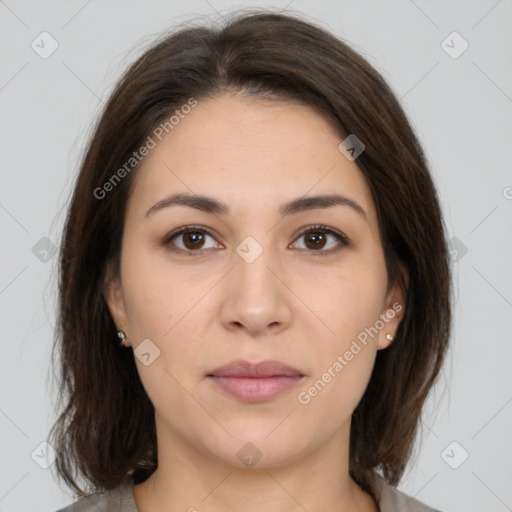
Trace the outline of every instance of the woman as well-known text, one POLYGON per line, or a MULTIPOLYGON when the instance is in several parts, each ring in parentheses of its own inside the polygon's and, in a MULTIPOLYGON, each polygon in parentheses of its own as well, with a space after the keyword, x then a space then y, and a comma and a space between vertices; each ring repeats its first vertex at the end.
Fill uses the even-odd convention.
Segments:
POLYGON ((332 510, 378 512, 434 510, 396 489, 410 456, 424 402, 441 369, 449 339, 451 319, 450 269, 444 226, 437 194, 419 143, 393 93, 376 70, 340 40, 315 25, 292 16, 255 12, 235 16, 221 28, 186 27, 162 38, 130 67, 112 94, 95 129, 83 161, 69 209, 60 258, 60 312, 55 350, 59 351, 63 409, 50 434, 50 443, 57 449, 57 475, 82 498, 61 511, 245 511, 332 510))

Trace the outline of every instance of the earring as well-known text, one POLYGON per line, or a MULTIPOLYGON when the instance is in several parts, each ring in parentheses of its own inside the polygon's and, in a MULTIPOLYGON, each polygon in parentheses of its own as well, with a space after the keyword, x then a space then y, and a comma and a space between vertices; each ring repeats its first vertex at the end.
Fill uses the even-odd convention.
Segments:
POLYGON ((394 336, 388 333, 387 335, 386 333, 386 337, 389 341, 393 341, 394 337, 394 336))
POLYGON ((126 337, 125 333, 121 330, 120 329, 117 333, 118 336, 121 340, 120 345, 125 347, 127 346, 125 342, 126 341, 126 337))

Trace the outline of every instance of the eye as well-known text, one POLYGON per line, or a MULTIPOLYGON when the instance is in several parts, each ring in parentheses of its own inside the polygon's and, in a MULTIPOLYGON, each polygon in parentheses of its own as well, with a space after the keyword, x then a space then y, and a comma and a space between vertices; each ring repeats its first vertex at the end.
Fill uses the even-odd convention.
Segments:
MULTIPOLYGON (((190 256, 199 255, 205 249, 223 248, 208 231, 198 226, 185 226, 165 237, 162 244, 174 252, 185 254, 190 256), (205 242, 209 237, 213 242, 209 247, 205 246, 205 242)), ((312 225, 302 232, 297 240, 303 237, 305 238, 305 245, 297 248, 313 253, 319 256, 325 256, 336 252, 349 243, 346 236, 331 229, 323 225, 312 225), (331 237, 331 245, 327 244, 331 237), (341 247, 333 248, 337 246, 341 247)))
POLYGON ((305 241, 305 247, 298 247, 301 249, 308 250, 315 253, 319 256, 325 256, 329 253, 334 253, 341 249, 341 246, 336 249, 332 249, 333 245, 335 247, 341 245, 342 247, 348 245, 348 240, 346 236, 331 229, 323 225, 314 225, 308 227, 306 230, 302 232, 298 239, 304 237, 305 241), (331 244, 327 249, 326 247, 329 237, 335 239, 338 243, 331 244))
POLYGON ((187 253, 192 256, 198 253, 203 249, 215 248, 218 243, 214 242, 213 246, 204 246, 205 240, 208 238, 214 239, 212 235, 203 228, 192 226, 186 226, 168 235, 163 241, 164 246, 171 246, 170 249, 175 252, 187 253), (181 238, 181 245, 178 243, 174 243, 175 238, 179 242, 181 238))

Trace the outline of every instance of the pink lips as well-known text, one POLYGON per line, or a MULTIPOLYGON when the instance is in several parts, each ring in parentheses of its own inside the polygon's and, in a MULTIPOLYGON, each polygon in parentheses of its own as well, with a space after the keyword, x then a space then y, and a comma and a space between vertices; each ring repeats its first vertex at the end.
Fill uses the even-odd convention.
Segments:
POLYGON ((228 394, 247 402, 259 402, 269 400, 281 393, 293 387, 305 377, 300 371, 278 361, 264 361, 257 364, 253 364, 243 360, 237 360, 212 371, 207 377, 228 394))

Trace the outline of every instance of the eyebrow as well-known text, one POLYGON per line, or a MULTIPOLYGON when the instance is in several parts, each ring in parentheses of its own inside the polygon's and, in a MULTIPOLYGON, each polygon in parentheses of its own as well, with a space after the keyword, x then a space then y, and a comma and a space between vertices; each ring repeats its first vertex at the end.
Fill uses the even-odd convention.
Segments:
MULTIPOLYGON (((280 214, 283 217, 315 209, 324 209, 329 207, 341 205, 350 207, 360 215, 369 223, 369 220, 365 210, 354 200, 340 194, 331 194, 327 195, 321 195, 298 198, 284 204, 280 208, 280 214)), ((175 206, 186 206, 207 213, 222 215, 230 215, 230 209, 227 204, 212 197, 201 195, 193 195, 185 193, 178 193, 165 198, 159 201, 150 208, 146 213, 146 218, 154 214, 159 211, 175 206)))

